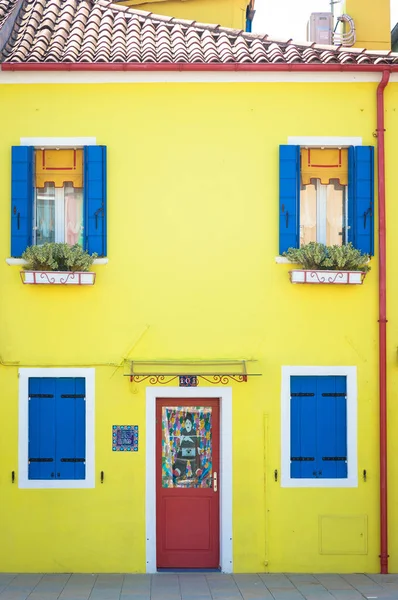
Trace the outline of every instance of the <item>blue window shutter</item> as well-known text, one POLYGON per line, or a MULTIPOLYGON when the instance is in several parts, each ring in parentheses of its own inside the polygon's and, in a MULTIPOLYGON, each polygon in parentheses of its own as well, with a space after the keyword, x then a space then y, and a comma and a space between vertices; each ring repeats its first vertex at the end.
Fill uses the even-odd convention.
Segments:
POLYGON ((85 382, 84 378, 59 378, 57 381, 56 404, 56 478, 60 480, 85 479, 85 382))
POLYGON ((346 408, 346 378, 342 376, 318 376, 317 381, 317 427, 318 469, 318 478, 347 478, 347 431, 346 408))
POLYGON ((316 378, 308 376, 291 376, 291 383, 291 478, 314 478, 316 475, 318 460, 316 442, 316 421, 317 417, 316 412, 316 378))
POLYGON ((55 479, 55 440, 56 436, 55 427, 55 394, 56 380, 53 378, 29 378, 29 385, 28 392, 29 396, 28 429, 28 478, 33 480, 44 480, 55 479))
POLYGON ((347 436, 347 384, 346 377, 338 376, 335 378, 336 394, 345 394, 344 396, 340 395, 336 395, 336 448, 337 456, 341 457, 345 456, 347 461, 338 461, 336 467, 336 478, 348 478, 348 459, 347 436))
POLYGON ((27 247, 32 244, 32 237, 33 223, 32 218, 34 187, 33 173, 34 163, 34 148, 29 146, 12 146, 11 206, 11 257, 20 257, 27 247))
POLYGON ((298 248, 300 241, 299 233, 300 215, 300 146, 286 145, 281 145, 279 156, 279 252, 280 256, 291 247, 298 248))
POLYGON ((107 229, 106 224, 107 220, 106 191, 107 184, 106 179, 106 146, 86 146, 84 149, 84 179, 85 235, 85 248, 90 254, 95 252, 100 256, 106 256, 107 248, 107 229))
POLYGON ((80 461, 75 463, 75 479, 85 479, 86 475, 86 380, 82 377, 76 377, 75 382, 76 397, 75 402, 75 453, 76 457, 81 459, 84 458, 84 462, 80 461))
POLYGON ((374 148, 371 146, 356 146, 349 148, 348 160, 349 166, 348 189, 348 222, 349 228, 348 237, 348 241, 353 243, 355 247, 365 253, 372 255, 374 254, 374 148))
POLYGON ((356 213, 355 198, 355 147, 351 145, 348 149, 348 218, 348 230, 347 241, 355 246, 355 217, 356 213))

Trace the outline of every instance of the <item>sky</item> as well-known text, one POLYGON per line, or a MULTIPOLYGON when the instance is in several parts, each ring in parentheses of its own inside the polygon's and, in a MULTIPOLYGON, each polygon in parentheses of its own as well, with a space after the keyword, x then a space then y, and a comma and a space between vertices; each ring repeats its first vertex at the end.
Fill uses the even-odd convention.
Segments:
MULTIPOLYGON (((330 0, 256 0, 255 4, 256 12, 253 24, 253 32, 267 33, 272 37, 280 39, 292 38, 296 41, 306 41, 306 27, 309 17, 312 12, 330 12, 330 0)), ((398 0, 391 0, 391 29, 398 21, 398 0)), ((340 14, 340 4, 335 5, 335 15, 340 14)), ((376 4, 378 0, 374 0, 376 4)))

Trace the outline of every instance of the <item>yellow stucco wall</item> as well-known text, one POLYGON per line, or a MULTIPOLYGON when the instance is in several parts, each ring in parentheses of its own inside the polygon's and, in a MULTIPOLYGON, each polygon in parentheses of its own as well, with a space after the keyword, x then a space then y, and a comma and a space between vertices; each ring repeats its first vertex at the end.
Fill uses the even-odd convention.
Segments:
MULTIPOLYGON (((22 365, 82 366, 87 364, 116 363, 134 345, 131 358, 256 358, 261 377, 233 386, 233 546, 235 571, 309 571, 378 572, 378 485, 377 260, 362 286, 302 286, 289 284, 289 265, 275 264, 278 245, 278 146, 291 135, 325 135, 362 136, 364 144, 374 144, 376 84, 253 84, 2 85, 0 91, 2 114, 6 114, 0 142, 0 278, 0 351, 3 361, 17 361, 22 365), (20 136, 89 136, 108 146, 108 265, 97 265, 97 283, 92 287, 22 286, 18 267, 10 267, 4 262, 10 251, 10 146, 19 144, 20 136), (280 398, 282 365, 353 365, 358 367, 358 488, 348 489, 286 489, 274 480, 274 469, 280 473, 280 398), (349 516, 368 515, 367 555, 320 555, 318 522, 321 515, 349 516), (115 110, 121 99, 132 111, 115 110), (367 483, 360 475, 367 469, 367 483)), ((145 571, 145 384, 134 385, 112 366, 96 366, 96 488, 88 490, 23 490, 11 482, 11 473, 18 465, 18 368, 1 366, 0 371, 2 393, 0 451, 1 462, 0 561, 3 571, 145 571), (140 425, 140 451, 133 455, 112 453, 110 427, 118 422, 140 425), (105 484, 99 484, 99 471, 105 471, 105 484)), ((396 235, 388 235, 389 319, 388 363, 390 403, 390 457, 397 454, 397 399, 398 284, 395 277, 396 235)), ((398 84, 391 84, 386 95, 388 223, 398 223, 396 163, 393 154, 398 131, 398 84)), ((398 570, 398 517, 394 508, 398 498, 398 470, 390 459, 390 570, 398 570)))
POLYGON ((122 3, 133 8, 168 16, 172 16, 183 19, 191 19, 203 23, 211 23, 233 28, 245 30, 246 20, 246 9, 250 0, 154 0, 150 1, 134 0, 123 0, 122 3))
POLYGON ((356 42, 355 47, 376 50, 391 50, 390 0, 360 0, 344 0, 343 5, 343 11, 349 15, 354 19, 356 34, 356 42))

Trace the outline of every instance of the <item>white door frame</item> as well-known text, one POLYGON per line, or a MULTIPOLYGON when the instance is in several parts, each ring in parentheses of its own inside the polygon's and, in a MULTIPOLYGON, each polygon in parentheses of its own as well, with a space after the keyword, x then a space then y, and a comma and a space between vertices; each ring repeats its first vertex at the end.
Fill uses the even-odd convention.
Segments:
POLYGON ((233 573, 232 530, 232 387, 201 387, 189 388, 156 386, 146 388, 146 573, 156 573, 157 569, 156 560, 156 398, 163 398, 191 399, 200 398, 215 398, 220 400, 220 556, 220 564, 222 572, 233 573))

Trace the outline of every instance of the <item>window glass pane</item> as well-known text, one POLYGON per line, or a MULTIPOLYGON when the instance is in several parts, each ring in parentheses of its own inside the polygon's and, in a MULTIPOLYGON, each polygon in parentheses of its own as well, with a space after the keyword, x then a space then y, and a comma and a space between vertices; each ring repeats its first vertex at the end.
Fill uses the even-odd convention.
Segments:
POLYGON ((340 184, 337 180, 333 180, 328 184, 322 184, 319 179, 311 179, 311 183, 307 185, 302 185, 300 196, 300 245, 308 244, 310 242, 315 242, 323 243, 327 245, 341 245, 346 243, 346 220, 347 216, 346 197, 346 186, 340 184))
POLYGON ((212 407, 162 407, 162 488, 207 488, 212 486, 212 407))
POLYGON ((64 185, 65 219, 64 218, 65 226, 65 242, 71 245, 77 244, 83 245, 83 192, 82 188, 74 188, 71 182, 64 185))
POLYGON ((337 182, 334 182, 326 186, 321 186, 326 188, 326 245, 337 245, 341 246, 345 241, 345 228, 343 227, 345 219, 345 188, 337 182))
POLYGON ((44 188, 38 188, 36 191, 36 213, 35 217, 36 223, 36 244, 42 244, 56 241, 55 240, 55 188, 54 183, 47 183, 44 188))
POLYGON ((78 244, 83 245, 83 188, 74 188, 71 182, 67 182, 60 188, 55 187, 54 182, 47 182, 45 187, 36 189, 36 209, 35 213, 36 225, 36 244, 42 244, 50 242, 65 242, 71 245, 78 244))
POLYGON ((317 241, 317 195, 316 190, 315 181, 314 179, 310 185, 302 186, 300 198, 300 245, 302 245, 317 241))

